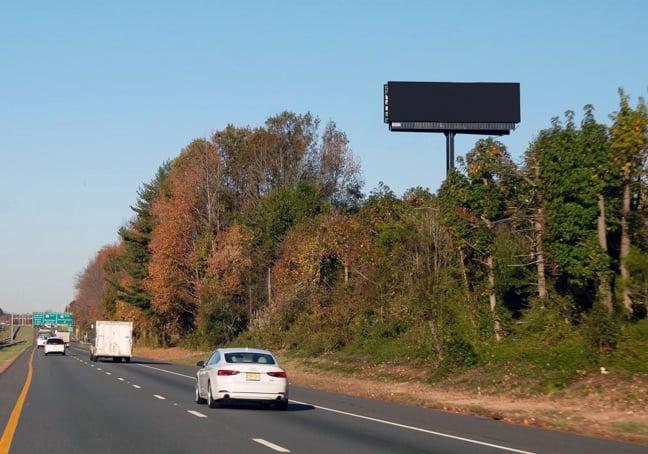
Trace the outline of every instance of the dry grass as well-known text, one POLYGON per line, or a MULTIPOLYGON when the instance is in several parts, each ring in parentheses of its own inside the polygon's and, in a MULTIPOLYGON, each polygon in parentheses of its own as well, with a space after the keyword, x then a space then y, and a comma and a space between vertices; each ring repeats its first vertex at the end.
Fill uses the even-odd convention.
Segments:
MULTIPOLYGON (((528 395, 524 397, 514 397, 495 384, 489 387, 478 386, 473 384, 488 382, 491 377, 479 377, 480 372, 475 370, 456 376, 445 382, 430 384, 423 381, 424 371, 414 369, 389 367, 382 370, 378 367, 352 374, 321 368, 317 365, 321 360, 300 360, 284 360, 282 364, 287 370, 292 383, 339 393, 343 393, 458 413, 479 415, 508 422, 648 445, 648 381, 646 377, 623 380, 610 375, 586 376, 558 395, 528 395)), ((512 382, 517 377, 509 377, 512 382)))

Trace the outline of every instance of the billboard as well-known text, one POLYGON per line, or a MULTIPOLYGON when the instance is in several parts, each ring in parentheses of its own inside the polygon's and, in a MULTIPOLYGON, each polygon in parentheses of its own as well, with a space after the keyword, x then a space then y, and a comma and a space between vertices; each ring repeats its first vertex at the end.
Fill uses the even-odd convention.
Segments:
POLYGON ((494 135, 508 134, 520 121, 520 83, 488 83, 482 82, 470 83, 448 82, 390 82, 384 85, 384 121, 389 124, 391 131, 449 132, 494 135))

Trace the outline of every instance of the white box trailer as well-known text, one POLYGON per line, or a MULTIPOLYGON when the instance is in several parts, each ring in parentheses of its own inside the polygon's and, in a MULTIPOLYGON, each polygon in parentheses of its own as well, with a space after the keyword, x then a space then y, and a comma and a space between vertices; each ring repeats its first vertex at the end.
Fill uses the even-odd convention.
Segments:
POLYGON ((70 332, 66 331, 62 331, 56 330, 55 332, 55 336, 63 339, 66 347, 69 347, 71 335, 70 332))
POLYGON ((112 358, 114 362, 123 361, 130 362, 132 355, 132 339, 133 323, 128 321, 96 321, 94 325, 94 339, 91 343, 90 350, 90 359, 95 362, 100 358, 112 358))

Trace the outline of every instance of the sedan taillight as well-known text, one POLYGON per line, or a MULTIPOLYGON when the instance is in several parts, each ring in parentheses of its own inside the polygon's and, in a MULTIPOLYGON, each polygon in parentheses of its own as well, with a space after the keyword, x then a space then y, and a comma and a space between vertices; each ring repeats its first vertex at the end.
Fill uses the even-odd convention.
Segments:
POLYGON ((268 375, 273 377, 280 378, 287 378, 287 374, 286 373, 282 371, 283 372, 267 372, 268 375))
POLYGON ((233 370, 219 369, 217 373, 218 376, 230 376, 239 374, 239 371, 235 370, 233 370))

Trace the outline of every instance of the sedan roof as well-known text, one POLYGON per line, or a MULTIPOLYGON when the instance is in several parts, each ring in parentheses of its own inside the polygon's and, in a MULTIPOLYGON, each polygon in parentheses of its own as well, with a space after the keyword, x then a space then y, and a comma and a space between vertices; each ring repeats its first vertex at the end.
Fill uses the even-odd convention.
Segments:
POLYGON ((253 348, 247 347, 229 347, 225 348, 220 348, 216 350, 223 352, 221 353, 230 353, 243 352, 256 353, 273 354, 269 351, 264 349, 253 348))
POLYGON ((58 337, 49 337, 46 342, 46 343, 51 344, 57 344, 64 343, 64 341, 62 338, 58 337))

